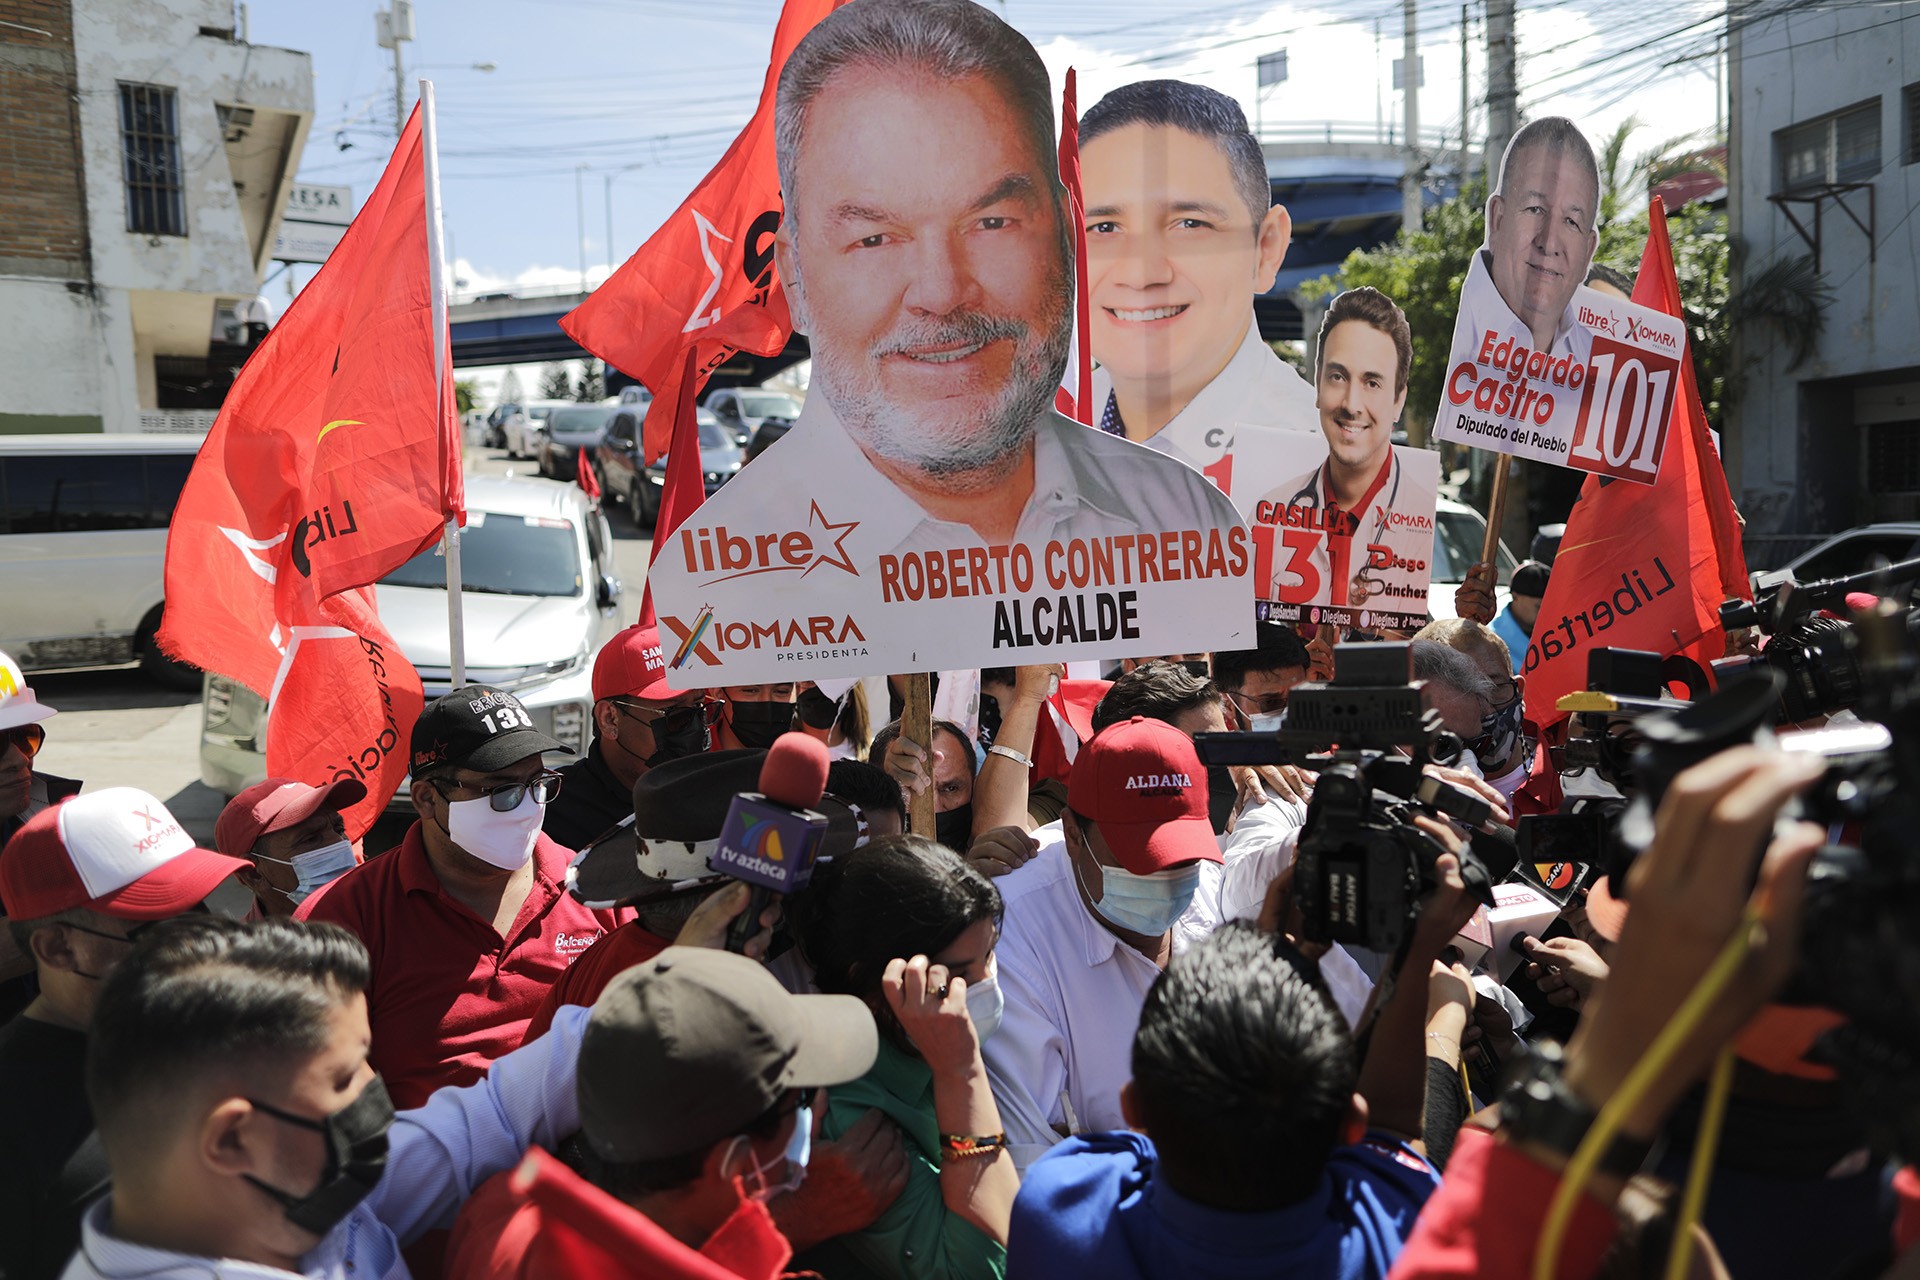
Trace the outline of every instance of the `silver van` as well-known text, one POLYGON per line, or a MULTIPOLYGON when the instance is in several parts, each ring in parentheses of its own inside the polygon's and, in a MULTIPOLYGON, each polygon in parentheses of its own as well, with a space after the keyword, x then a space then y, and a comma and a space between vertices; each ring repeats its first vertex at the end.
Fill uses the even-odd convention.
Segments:
POLYGON ((167 527, 203 436, 121 435, 0 435, 0 647, 28 671, 136 661, 159 682, 181 690, 200 687, 200 671, 167 658, 153 641, 162 615, 167 527))
MULTIPOLYGON (((577 486, 539 479, 467 476, 468 524, 460 536, 466 680, 515 692, 541 731, 582 752, 591 739, 593 657, 618 628, 622 588, 614 569, 611 539, 605 518, 577 486)), ((374 588, 382 622, 418 672, 428 701, 451 690, 444 553, 438 544, 392 572, 374 588)), ((242 684, 211 673, 206 677, 200 755, 202 781, 229 797, 267 776, 260 738, 267 706, 242 684)), ((404 785, 394 798, 393 808, 408 805, 404 785)))

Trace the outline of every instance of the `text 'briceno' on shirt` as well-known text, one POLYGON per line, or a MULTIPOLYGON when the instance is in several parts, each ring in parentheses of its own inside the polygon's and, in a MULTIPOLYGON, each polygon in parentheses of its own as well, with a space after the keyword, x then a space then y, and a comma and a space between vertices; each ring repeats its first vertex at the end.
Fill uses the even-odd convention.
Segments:
POLYGON ((1137 585, 1238 577, 1247 571, 1249 553, 1245 528, 1185 530, 1048 541, 1038 552, 1026 543, 883 555, 878 559, 883 604, 998 596, 994 622, 994 648, 1139 638, 1137 585))

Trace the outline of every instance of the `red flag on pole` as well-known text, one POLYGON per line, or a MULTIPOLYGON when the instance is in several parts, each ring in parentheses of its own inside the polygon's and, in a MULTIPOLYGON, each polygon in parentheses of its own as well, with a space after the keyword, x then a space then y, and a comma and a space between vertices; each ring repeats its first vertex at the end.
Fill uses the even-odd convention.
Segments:
POLYGON ((1084 197, 1081 184, 1077 116, 1077 78, 1075 68, 1067 69, 1063 93, 1058 161, 1060 179, 1065 189, 1074 244, 1075 284, 1075 324, 1062 386, 1056 395, 1056 407, 1059 412, 1089 426, 1093 424, 1095 411, 1091 398, 1092 359, 1090 349, 1090 315, 1084 197))
POLYGON ((671 435, 666 383, 675 373, 683 352, 696 342, 706 343, 707 355, 695 377, 695 392, 707 373, 740 350, 769 357, 781 351, 791 336, 791 321, 774 267, 774 239, 783 214, 773 136, 774 103, 780 72, 794 47, 840 0, 787 0, 776 30, 772 52, 756 112, 720 161, 657 232, 581 305, 561 319, 562 328, 585 349, 645 384, 655 395, 643 429, 645 461, 651 463, 667 450, 671 435))
POLYGON ((583 446, 578 450, 577 465, 577 481, 589 499, 597 505, 601 495, 597 474, 593 468, 587 451, 583 446))
POLYGON ((417 107, 381 180, 331 256, 241 370, 195 463, 170 525, 165 571, 168 606, 160 637, 165 652, 246 684, 273 704, 267 740, 268 772, 316 784, 351 775, 367 783, 369 797, 347 817, 351 833, 365 832, 407 772, 406 739, 423 700, 418 677, 380 625, 370 584, 439 540, 446 521, 465 517, 459 446, 444 336, 429 259, 428 187, 420 111, 417 107))
MULTIPOLYGON (((671 376, 656 401, 672 397, 672 433, 661 500, 656 517, 649 560, 649 570, 682 522, 705 501, 704 474, 701 466, 696 407, 694 401, 700 357, 697 347, 689 346, 678 369, 671 376)), ((653 626, 656 621, 650 576, 643 590, 638 626, 653 626)))
MULTIPOLYGON (((1689 659, 1704 671, 1725 649, 1717 608, 1729 596, 1751 597, 1743 551, 1723 464, 1712 445, 1690 358, 1682 362, 1683 394, 1676 398, 1660 471, 1653 484, 1616 483, 1590 474, 1570 515, 1532 635, 1525 663, 1527 716, 1544 727, 1565 718, 1555 705, 1562 695, 1586 688, 1587 653, 1600 646, 1646 650, 1689 659)), ((1650 211, 1650 231, 1632 301, 1677 316, 1683 315, 1662 201, 1655 196, 1650 211)))

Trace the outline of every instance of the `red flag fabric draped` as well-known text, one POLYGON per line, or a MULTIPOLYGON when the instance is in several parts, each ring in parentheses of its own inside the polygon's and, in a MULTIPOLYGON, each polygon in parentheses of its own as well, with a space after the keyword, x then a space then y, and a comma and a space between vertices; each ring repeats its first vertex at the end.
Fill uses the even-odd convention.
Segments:
POLYGON ((756 112, 717 165, 655 234, 581 305, 561 319, 562 328, 584 348, 646 385, 656 395, 643 428, 645 461, 651 463, 668 449, 672 426, 666 385, 689 346, 700 341, 706 354, 696 376, 695 391, 708 373, 740 350, 770 357, 783 349, 791 335, 791 321, 774 265, 774 238, 783 216, 772 127, 779 74, 795 45, 841 0, 787 0, 776 30, 772 52, 756 112))
POLYGON ((589 499, 595 503, 599 502, 601 491, 597 475, 593 468, 588 452, 584 446, 579 449, 576 463, 578 483, 589 499))
MULTIPOLYGON (((701 361, 698 350, 689 346, 678 369, 666 383, 659 399, 671 397, 672 434, 660 506, 655 523, 648 569, 656 561, 678 527, 705 500, 704 473, 701 465, 695 400, 696 372, 701 361)), ((643 592, 638 625, 653 626, 656 621, 650 575, 643 592)))
POLYGON ((1090 349, 1090 316, 1084 198, 1081 181, 1078 142, 1076 69, 1068 68, 1063 91, 1058 163, 1060 179, 1065 189, 1074 245, 1075 283, 1075 324, 1068 362, 1055 402, 1059 413, 1091 426, 1095 410, 1091 400, 1092 359, 1090 349))
MULTIPOLYGON (((1691 358, 1682 363, 1683 394, 1676 398, 1660 472, 1652 485, 1613 483, 1589 475, 1569 518, 1529 646, 1525 667, 1527 716, 1544 727, 1565 718, 1555 705, 1562 695, 1586 688, 1587 656, 1597 646, 1641 649, 1689 659, 1704 670, 1725 651, 1717 610, 1724 598, 1751 596, 1740 536, 1723 465, 1710 440, 1691 358)), ((1683 314, 1662 201, 1655 196, 1650 211, 1650 231, 1632 301, 1677 316, 1683 314)))
POLYGON ((371 583, 437 542, 450 515, 464 522, 464 497, 450 366, 437 370, 421 118, 416 108, 379 183, 334 252, 241 370, 196 460, 170 525, 165 571, 168 606, 159 639, 165 652, 241 682, 272 703, 266 743, 268 773, 316 784, 351 775, 367 783, 369 798, 347 815, 350 833, 363 834, 406 774, 406 739, 423 701, 419 679, 379 622, 371 583))

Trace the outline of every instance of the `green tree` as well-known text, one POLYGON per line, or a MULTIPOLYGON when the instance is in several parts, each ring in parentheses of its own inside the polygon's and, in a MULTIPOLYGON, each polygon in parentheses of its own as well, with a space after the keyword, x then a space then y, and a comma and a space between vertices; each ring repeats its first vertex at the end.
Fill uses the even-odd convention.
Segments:
POLYGON ((601 364, 597 359, 589 358, 584 362, 582 374, 576 386, 574 398, 581 403, 595 403, 605 398, 606 394, 601 364))
POLYGON ((543 367, 539 391, 539 398, 547 400, 565 400, 573 398, 573 382, 564 364, 555 362, 543 367))
POLYGON ((471 379, 460 379, 455 382, 454 386, 457 412, 464 414, 472 410, 475 404, 475 382, 471 379))

